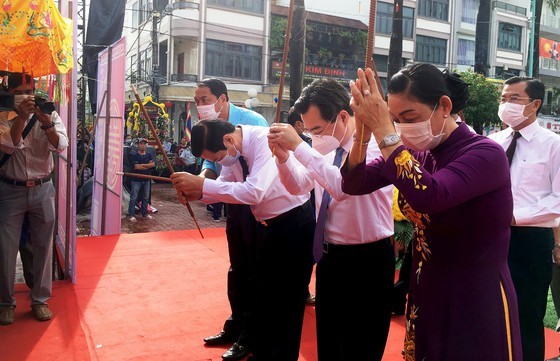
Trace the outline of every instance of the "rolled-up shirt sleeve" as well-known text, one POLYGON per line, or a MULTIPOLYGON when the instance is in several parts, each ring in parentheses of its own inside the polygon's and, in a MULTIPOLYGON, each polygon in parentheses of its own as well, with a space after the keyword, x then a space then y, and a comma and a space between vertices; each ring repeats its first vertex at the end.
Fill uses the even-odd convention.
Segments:
POLYGON ((54 147, 49 141, 49 150, 53 152, 61 153, 63 151, 67 148, 69 143, 67 134, 66 129, 62 120, 59 115, 55 111, 51 115, 51 120, 55 125, 55 129, 59 136, 58 147, 54 147))

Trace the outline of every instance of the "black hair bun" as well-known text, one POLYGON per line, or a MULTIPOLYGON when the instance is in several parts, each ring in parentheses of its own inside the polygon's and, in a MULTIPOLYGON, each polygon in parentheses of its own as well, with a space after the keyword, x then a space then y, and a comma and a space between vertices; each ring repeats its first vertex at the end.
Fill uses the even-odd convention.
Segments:
POLYGON ((448 89, 452 96, 450 96, 453 106, 451 114, 456 114, 467 106, 469 95, 468 84, 462 80, 460 75, 456 73, 445 70, 443 73, 445 78, 446 84, 448 89))

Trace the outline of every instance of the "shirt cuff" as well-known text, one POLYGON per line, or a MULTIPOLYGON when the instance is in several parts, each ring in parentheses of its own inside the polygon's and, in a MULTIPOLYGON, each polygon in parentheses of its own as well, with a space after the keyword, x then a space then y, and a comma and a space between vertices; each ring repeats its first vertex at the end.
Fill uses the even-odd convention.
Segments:
POLYGON ((203 198, 206 197, 216 197, 220 189, 219 188, 219 183, 214 180, 205 178, 203 183, 202 190, 203 198))
POLYGON ((294 151, 293 153, 296 158, 303 166, 307 168, 309 164, 315 156, 319 154, 318 152, 311 147, 306 143, 302 141, 294 151))
POLYGON ((289 166, 289 162, 292 162, 293 160, 291 156, 289 155, 287 159, 284 163, 279 163, 277 158, 276 160, 276 163, 278 170, 280 173, 285 172, 289 172, 291 167, 289 166))

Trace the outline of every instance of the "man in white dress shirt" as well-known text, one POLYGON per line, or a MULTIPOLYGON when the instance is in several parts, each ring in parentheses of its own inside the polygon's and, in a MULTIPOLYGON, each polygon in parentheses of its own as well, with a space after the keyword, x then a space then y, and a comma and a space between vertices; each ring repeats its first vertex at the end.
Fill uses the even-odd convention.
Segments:
POLYGON ((362 147, 369 160, 379 157, 381 153, 374 139, 363 145, 352 136, 355 129, 354 115, 346 89, 333 79, 320 79, 313 82, 305 88, 294 106, 301 115, 305 128, 312 138, 312 149, 303 142, 292 126, 285 124, 273 124, 270 129, 269 139, 270 147, 274 149, 281 181, 292 194, 306 194, 314 187, 318 217, 315 242, 322 243, 323 256, 318 248, 316 275, 316 312, 318 353, 320 361, 381 360, 388 335, 391 313, 391 297, 393 286, 395 261, 394 254, 389 238, 394 232, 394 222, 391 208, 393 187, 389 186, 367 195, 350 196, 342 192, 339 168, 353 145, 362 147), (321 229, 321 206, 325 199, 325 190, 332 198, 325 214, 324 230, 321 229), (354 294, 360 294, 360 308, 355 303, 354 294), (343 158, 335 166, 337 150, 343 158))
POLYGON ((312 247, 315 221, 309 202, 309 194, 291 195, 280 182, 276 165, 267 141, 268 128, 245 125, 235 125, 219 120, 203 120, 192 128, 192 151, 195 156, 220 163, 223 168, 217 180, 207 179, 186 173, 174 173, 171 178, 181 201, 199 199, 207 203, 224 202, 230 204, 248 204, 257 221, 256 258, 256 306, 250 327, 254 327, 251 345, 254 361, 294 361, 298 359, 302 325, 307 292, 307 283, 313 266, 312 247))
POLYGON ((55 190, 50 177, 54 167, 53 152, 61 152, 69 145, 65 127, 57 113, 45 114, 34 102, 34 80, 29 74, 13 73, 8 76, 8 91, 15 95, 14 109, 18 115, 14 117, 6 112, 2 113, 0 121, 0 159, 6 159, 0 169, 0 324, 5 325, 13 323, 15 306, 14 287, 16 260, 24 216, 29 216, 29 227, 33 257, 33 287, 31 291, 31 306, 34 317, 40 321, 46 321, 53 317, 46 301, 51 297, 52 283, 52 259, 53 234, 55 223, 55 211, 54 202, 55 190), (22 135, 29 124, 27 137, 22 135))
POLYGON ((536 79, 521 77, 514 77, 505 81, 500 100, 499 117, 509 128, 488 136, 504 147, 509 158, 514 205, 508 261, 512 278, 517 294, 524 361, 544 360, 544 331, 543 318, 546 312, 548 288, 551 280, 552 252, 554 241, 552 228, 558 226, 558 218, 560 214, 560 137, 552 132, 541 127, 536 120, 538 112, 543 102, 545 91, 543 83, 536 79))

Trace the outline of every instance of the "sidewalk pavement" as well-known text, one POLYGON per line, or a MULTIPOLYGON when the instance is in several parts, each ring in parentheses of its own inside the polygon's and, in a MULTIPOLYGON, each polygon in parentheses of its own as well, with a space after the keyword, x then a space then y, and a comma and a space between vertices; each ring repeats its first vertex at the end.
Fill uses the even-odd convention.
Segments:
MULTIPOLYGON (((142 219, 141 215, 137 214, 137 222, 131 222, 124 216, 122 220, 121 233, 136 233, 166 231, 193 229, 197 228, 186 206, 181 205, 177 199, 176 192, 172 185, 167 183, 152 183, 152 206, 158 209, 157 213, 152 213, 153 220, 146 220, 142 219)), ((211 213, 206 210, 206 204, 199 201, 190 202, 192 210, 201 229, 225 227, 225 219, 223 216, 219 222, 213 220, 211 213)))

